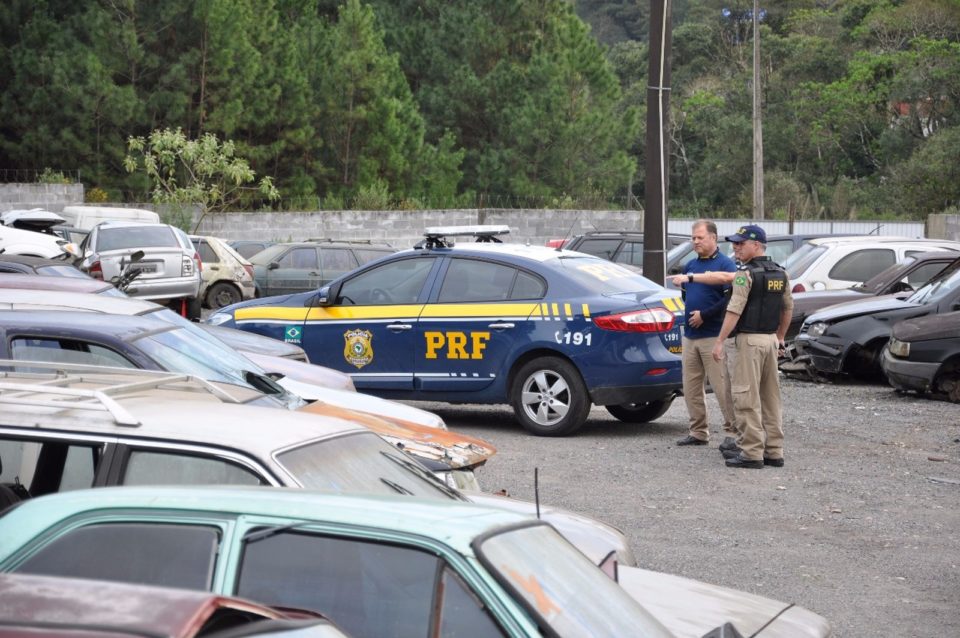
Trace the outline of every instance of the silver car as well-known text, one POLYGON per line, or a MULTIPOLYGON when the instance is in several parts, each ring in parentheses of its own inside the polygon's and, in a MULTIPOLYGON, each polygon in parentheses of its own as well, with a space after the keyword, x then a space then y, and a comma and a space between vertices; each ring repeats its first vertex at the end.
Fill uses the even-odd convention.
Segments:
POLYGON ((136 270, 140 273, 126 291, 128 295, 169 305, 175 310, 191 318, 199 318, 200 312, 201 261, 198 254, 188 236, 182 230, 167 224, 111 221, 98 224, 87 237, 81 248, 80 269, 95 278, 112 281, 128 270, 136 270), (139 252, 143 254, 138 260, 134 254, 139 252))

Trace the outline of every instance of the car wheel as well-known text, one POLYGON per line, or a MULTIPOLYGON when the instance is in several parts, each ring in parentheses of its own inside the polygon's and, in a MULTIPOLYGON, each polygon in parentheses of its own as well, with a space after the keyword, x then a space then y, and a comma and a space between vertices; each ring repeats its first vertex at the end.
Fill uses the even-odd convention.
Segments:
POLYGON ((605 406, 606 410, 613 416, 619 420, 626 423, 646 423, 655 420, 664 414, 669 408, 675 396, 671 396, 663 399, 642 403, 630 403, 618 405, 611 405, 605 406))
POLYGON ((581 427, 585 421, 591 406, 586 388, 576 368, 566 360, 555 357, 542 357, 530 361, 521 366, 515 376, 511 396, 511 403, 516 416, 526 430, 538 436, 565 436, 573 433, 581 427))
POLYGON ((217 309, 225 307, 241 301, 241 296, 238 290, 230 284, 225 282, 218 282, 211 287, 206 296, 207 305, 212 309, 217 309))
POLYGON ((948 401, 955 403, 960 403, 960 369, 952 369, 944 372, 940 374, 934 383, 934 387, 939 392, 943 394, 948 401))

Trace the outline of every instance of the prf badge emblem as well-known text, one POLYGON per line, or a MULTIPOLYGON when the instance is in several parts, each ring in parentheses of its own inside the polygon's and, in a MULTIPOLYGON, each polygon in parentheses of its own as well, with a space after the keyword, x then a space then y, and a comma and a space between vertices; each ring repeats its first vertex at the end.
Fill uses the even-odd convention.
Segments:
POLYGON ((357 329, 345 331, 344 336, 345 341, 344 356, 347 362, 355 366, 359 369, 370 363, 373 358, 373 353, 371 341, 372 335, 371 331, 357 329))
POLYGON ((291 343, 301 343, 302 331, 299 326, 292 325, 286 327, 284 333, 284 341, 291 343))

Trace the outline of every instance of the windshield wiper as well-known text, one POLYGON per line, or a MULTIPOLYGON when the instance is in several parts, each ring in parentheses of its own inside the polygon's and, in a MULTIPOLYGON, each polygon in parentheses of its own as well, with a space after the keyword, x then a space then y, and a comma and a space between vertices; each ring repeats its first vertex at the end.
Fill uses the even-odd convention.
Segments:
POLYGON ((300 521, 282 525, 276 526, 249 532, 241 538, 241 542, 248 543, 252 543, 260 541, 285 531, 306 525, 311 524, 311 521, 300 521))
POLYGON ((380 477, 380 481, 387 485, 398 493, 412 496, 413 492, 398 483, 384 477, 380 477))
POLYGON ((397 464, 414 473, 423 480, 428 482, 431 486, 442 491, 451 498, 463 501, 469 500, 458 491, 450 487, 431 473, 431 472, 419 464, 401 456, 381 451, 380 453, 387 458, 397 464))

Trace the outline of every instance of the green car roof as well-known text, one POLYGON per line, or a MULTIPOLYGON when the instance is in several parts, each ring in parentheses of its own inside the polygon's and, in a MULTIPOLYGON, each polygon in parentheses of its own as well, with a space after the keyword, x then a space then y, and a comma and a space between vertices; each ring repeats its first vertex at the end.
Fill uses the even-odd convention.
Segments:
POLYGON ((263 487, 110 487, 63 492, 26 500, 0 517, 0 562, 47 529, 62 521, 87 512, 101 512, 112 509, 198 512, 275 517, 278 524, 303 521, 359 526, 427 537, 442 542, 462 555, 473 555, 470 543, 478 536, 503 527, 531 521, 526 516, 464 502, 431 500, 410 497, 338 495, 299 489, 263 487))

